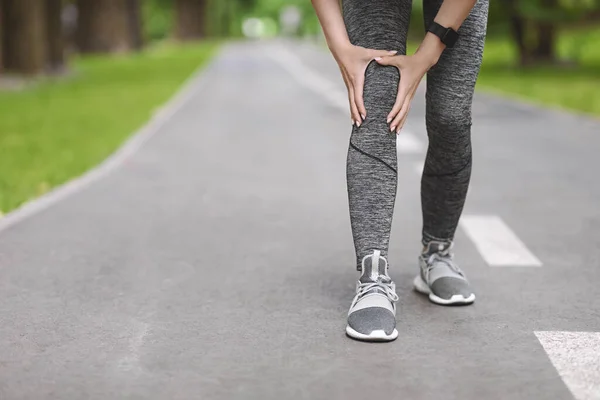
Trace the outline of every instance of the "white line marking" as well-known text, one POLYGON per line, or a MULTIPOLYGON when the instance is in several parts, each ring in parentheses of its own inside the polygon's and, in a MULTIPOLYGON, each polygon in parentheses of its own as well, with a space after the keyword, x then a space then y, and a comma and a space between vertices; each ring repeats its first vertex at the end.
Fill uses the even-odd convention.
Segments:
POLYGON ((273 52, 267 53, 272 59, 278 63, 300 83, 328 100, 332 105, 345 112, 348 113, 348 101, 345 92, 341 90, 338 86, 328 79, 315 72, 306 66, 298 56, 282 46, 273 46, 273 52))
POLYGON ((141 372, 141 368, 139 364, 140 350, 149 331, 149 326, 147 323, 136 321, 135 325, 132 329, 131 336, 128 343, 128 353, 118 361, 117 366, 119 370, 133 373, 137 375, 141 372))
POLYGON ((573 395, 578 400, 600 400, 600 332, 572 332, 550 331, 538 331, 534 332, 547 354, 550 360, 573 395))
MULTIPOLYGON (((298 56, 283 46, 272 46, 273 51, 267 53, 270 57, 278 63, 296 79, 296 81, 320 95, 327 100, 331 104, 349 116, 349 111, 348 100, 345 89, 339 85, 322 76, 305 65, 298 56)), ((422 153, 423 146, 416 136, 404 128, 401 133, 397 138, 397 152, 405 154, 422 153)))
POLYGON ((423 173, 424 167, 424 163, 422 162, 418 162, 414 164, 413 163, 413 168, 414 172, 418 174, 420 177, 423 173))
POLYGON ((474 243, 484 260, 491 266, 520 266, 537 267, 542 266, 541 261, 534 256, 510 228, 497 216, 463 216, 459 224, 474 243))
MULTIPOLYGON (((155 135, 192 97, 198 93, 200 88, 208 81, 203 73, 210 63, 198 68, 183 84, 177 93, 163 106, 158 110, 146 124, 137 131, 118 149, 100 164, 82 175, 71 180, 57 187, 40 197, 25 203, 0 219, 0 232, 28 218, 79 191, 113 172, 143 147, 145 143, 155 135)), ((215 54, 214 59, 219 55, 215 54)))
POLYGON ((403 130, 397 137, 396 141, 398 153, 406 154, 410 154, 421 153, 423 150, 423 146, 421 142, 411 133, 403 130))

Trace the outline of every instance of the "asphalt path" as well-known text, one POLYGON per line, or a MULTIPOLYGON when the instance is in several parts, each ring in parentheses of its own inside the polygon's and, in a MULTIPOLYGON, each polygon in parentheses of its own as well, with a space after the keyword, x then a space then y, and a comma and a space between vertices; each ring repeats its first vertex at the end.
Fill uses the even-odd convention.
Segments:
POLYGON ((426 143, 423 94, 419 91, 406 130, 415 148, 399 147, 399 186, 389 259, 399 295, 398 340, 387 345, 355 342, 344 336, 345 320, 357 278, 348 215, 345 176, 350 120, 344 108, 343 88, 334 63, 326 52, 303 42, 260 42, 228 45, 204 71, 188 82, 186 90, 144 129, 117 156, 87 177, 0 219, 0 399, 355 399, 378 398, 427 399, 600 399, 600 158, 600 122, 588 118, 477 93, 474 109, 474 171, 465 217, 501 220, 539 265, 490 265, 490 253, 508 251, 483 245, 464 225, 457 233, 455 254, 479 295, 475 306, 455 308, 436 307, 410 289, 416 271, 420 226, 419 173, 426 143))

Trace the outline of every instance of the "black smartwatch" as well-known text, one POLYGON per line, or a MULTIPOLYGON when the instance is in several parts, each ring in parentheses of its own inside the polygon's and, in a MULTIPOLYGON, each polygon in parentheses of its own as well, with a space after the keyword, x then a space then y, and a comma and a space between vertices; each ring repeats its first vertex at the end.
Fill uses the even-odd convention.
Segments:
POLYGON ((452 48, 456 42, 459 36, 457 32, 453 29, 444 27, 436 22, 432 22, 432 24, 428 27, 427 31, 432 33, 440 38, 441 42, 445 44, 447 48, 452 48))

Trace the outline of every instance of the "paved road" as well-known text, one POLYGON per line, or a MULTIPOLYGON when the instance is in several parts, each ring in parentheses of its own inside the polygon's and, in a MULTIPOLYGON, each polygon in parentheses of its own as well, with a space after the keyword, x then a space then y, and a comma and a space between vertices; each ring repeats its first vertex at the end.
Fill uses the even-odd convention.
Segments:
MULTIPOLYGON (((478 247, 462 228, 458 231, 456 253, 479 293, 477 304, 467 308, 438 308, 411 291, 420 229, 417 164, 423 160, 423 151, 399 153, 400 181, 390 259, 400 298, 398 341, 387 345, 357 343, 344 337, 345 315, 354 290, 353 252, 345 189, 345 159, 350 123, 341 109, 310 85, 317 77, 341 84, 328 55, 308 45, 262 43, 228 46, 205 73, 192 82, 187 100, 142 148, 114 171, 28 218, 0 231, 0 399, 356 399, 375 398, 432 399, 600 399, 600 247, 599 122, 479 95, 474 110, 475 171, 465 215, 497 216, 543 265, 539 267, 488 266, 484 248, 478 247), (303 60, 302 70, 289 70, 290 53, 303 60)), ((410 118, 410 135, 425 144, 423 99, 420 93, 410 118)))

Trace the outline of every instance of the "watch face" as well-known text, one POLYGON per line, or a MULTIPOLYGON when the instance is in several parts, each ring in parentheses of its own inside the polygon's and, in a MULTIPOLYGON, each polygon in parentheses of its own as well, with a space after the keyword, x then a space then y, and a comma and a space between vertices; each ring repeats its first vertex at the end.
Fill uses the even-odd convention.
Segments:
POLYGON ((444 43, 449 47, 453 47, 457 40, 459 36, 457 32, 450 28, 448 28, 444 36, 444 43))

